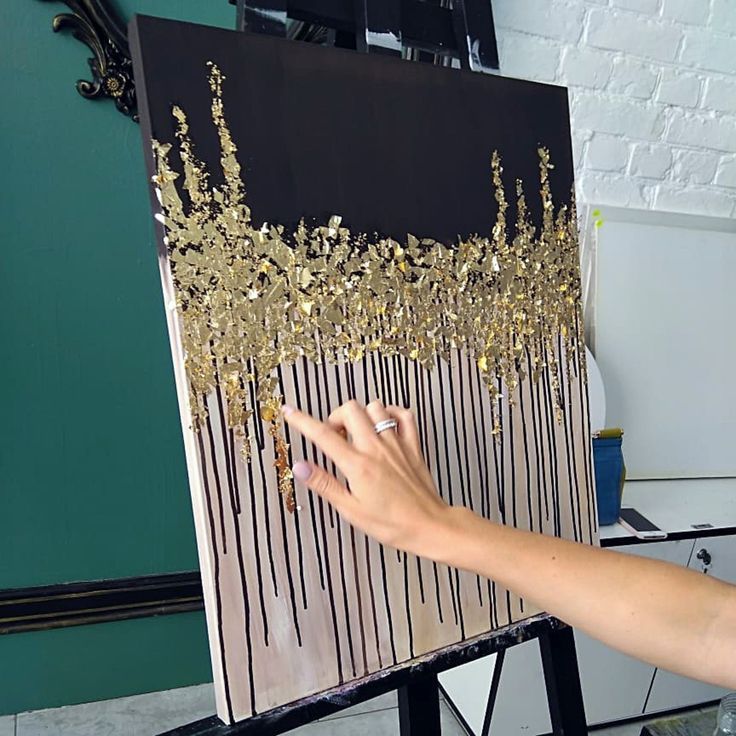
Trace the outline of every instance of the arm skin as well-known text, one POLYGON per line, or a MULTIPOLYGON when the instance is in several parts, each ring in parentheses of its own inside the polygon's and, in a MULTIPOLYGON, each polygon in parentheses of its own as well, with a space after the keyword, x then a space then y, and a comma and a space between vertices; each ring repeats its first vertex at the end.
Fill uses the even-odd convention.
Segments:
POLYGON ((494 524, 465 509, 449 509, 449 515, 457 517, 451 522, 440 523, 436 545, 441 561, 491 578, 545 610, 613 648, 667 670, 736 690, 736 587, 706 575, 668 563, 607 550, 494 524))
POLYGON ((497 524, 477 516, 467 508, 447 505, 441 498, 422 455, 415 418, 410 411, 375 401, 364 407, 353 400, 335 410, 325 423, 291 407, 283 407, 284 419, 332 459, 348 482, 350 489, 325 469, 302 460, 293 467, 294 476, 324 498, 350 523, 384 544, 490 578, 564 621, 620 651, 670 671, 736 690, 736 587, 713 578, 671 564, 602 549, 497 524), (375 433, 374 424, 389 417, 398 420, 398 430, 375 433))

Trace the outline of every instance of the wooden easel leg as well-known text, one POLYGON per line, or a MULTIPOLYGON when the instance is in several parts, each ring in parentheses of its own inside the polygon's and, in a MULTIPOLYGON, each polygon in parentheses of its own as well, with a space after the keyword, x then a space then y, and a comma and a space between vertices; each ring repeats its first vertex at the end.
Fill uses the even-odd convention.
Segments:
POLYGON ((539 640, 553 734, 557 736, 587 736, 588 733, 573 632, 569 626, 557 630, 543 633, 539 640))
POLYGON ((440 719, 439 689, 436 673, 402 687, 398 691, 400 728, 400 736, 440 736, 441 732, 440 719))

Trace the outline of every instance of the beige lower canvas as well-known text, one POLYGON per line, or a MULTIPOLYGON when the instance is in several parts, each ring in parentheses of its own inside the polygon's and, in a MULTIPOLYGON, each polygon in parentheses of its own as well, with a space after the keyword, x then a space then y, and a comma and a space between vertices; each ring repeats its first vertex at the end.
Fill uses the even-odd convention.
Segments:
MULTIPOLYGON (((292 515, 283 507, 271 476, 275 455, 265 427, 256 420, 252 429, 256 444, 264 443, 249 464, 244 462, 223 423, 222 404, 216 391, 207 398, 208 420, 199 432, 186 431, 200 552, 204 557, 211 646, 215 664, 221 717, 239 719, 384 669, 538 613, 536 609, 490 581, 383 547, 354 530, 313 494, 297 489, 298 510, 292 515)), ((595 539, 590 459, 584 433, 575 434, 585 423, 586 395, 579 376, 563 376, 569 403, 561 425, 551 417, 548 381, 524 382, 516 389, 514 409, 502 401, 500 438, 493 437, 491 419, 495 412, 474 361, 454 350, 449 364, 443 361, 431 372, 403 358, 391 360, 374 353, 356 365, 318 365, 305 359, 281 368, 285 400, 323 417, 342 398, 337 386, 355 383, 357 400, 364 402, 379 397, 405 403, 418 411, 425 455, 446 501, 470 506, 485 517, 523 528, 589 542, 595 539)), ((292 459, 325 460, 297 437, 291 437, 292 459)))

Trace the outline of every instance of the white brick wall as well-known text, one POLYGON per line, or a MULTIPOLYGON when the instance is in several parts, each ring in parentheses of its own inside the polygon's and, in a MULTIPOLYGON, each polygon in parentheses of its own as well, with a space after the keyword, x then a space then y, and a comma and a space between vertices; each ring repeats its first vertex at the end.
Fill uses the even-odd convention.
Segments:
POLYGON ((493 0, 502 74, 568 86, 579 202, 657 209, 727 217, 736 216, 736 0, 493 0))

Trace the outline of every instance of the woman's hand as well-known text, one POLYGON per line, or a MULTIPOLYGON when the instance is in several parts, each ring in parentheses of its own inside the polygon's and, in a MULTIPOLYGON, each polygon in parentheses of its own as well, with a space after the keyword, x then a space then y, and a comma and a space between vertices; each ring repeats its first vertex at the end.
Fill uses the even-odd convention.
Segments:
POLYGON ((333 461, 347 480, 349 488, 325 469, 306 461, 297 462, 293 469, 294 476, 325 499, 350 523, 381 542, 418 555, 436 558, 440 556, 442 531, 451 522, 452 509, 441 499, 422 455, 416 421, 412 411, 374 401, 364 407, 353 399, 336 409, 324 423, 289 406, 283 407, 283 416, 291 428, 299 431, 333 461), (374 427, 377 422, 392 418, 398 422, 398 427, 377 434, 374 427))
POLYGON ((421 453, 416 423, 410 411, 373 402, 364 408, 353 400, 337 409, 325 424, 288 406, 283 411, 286 421, 329 456, 347 479, 349 489, 324 469, 302 461, 294 465, 294 476, 327 500, 349 522, 385 544, 488 577, 554 615, 627 654, 671 671, 730 688, 736 688, 736 671, 731 663, 736 645, 736 588, 716 579, 663 562, 623 554, 492 523, 461 507, 449 507, 439 496, 421 453), (389 417, 398 420, 398 429, 375 434, 374 424, 389 417))
POLYGON ((302 461, 294 466, 294 475, 327 500, 347 521, 386 544, 488 577, 554 615, 627 654, 672 671, 726 687, 736 688, 736 674, 732 662, 736 641, 736 588, 716 579, 666 563, 589 546, 492 523, 461 507, 450 507, 439 497, 420 450, 417 426, 410 411, 373 402, 364 408, 352 400, 335 411, 325 424, 288 406, 283 409, 285 420, 331 458, 348 481, 349 489, 324 469, 302 461), (398 429, 375 434, 374 424, 389 417, 398 420, 398 429))

